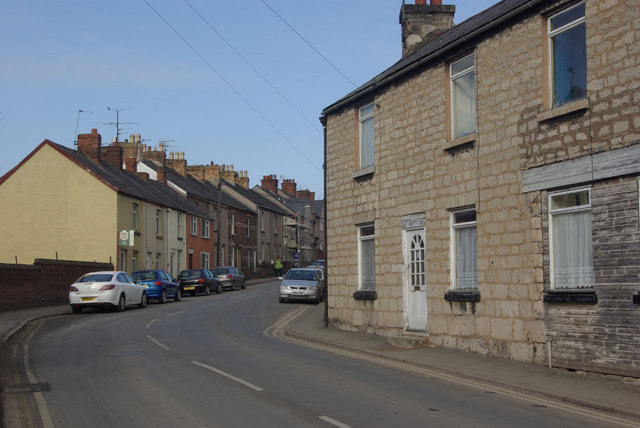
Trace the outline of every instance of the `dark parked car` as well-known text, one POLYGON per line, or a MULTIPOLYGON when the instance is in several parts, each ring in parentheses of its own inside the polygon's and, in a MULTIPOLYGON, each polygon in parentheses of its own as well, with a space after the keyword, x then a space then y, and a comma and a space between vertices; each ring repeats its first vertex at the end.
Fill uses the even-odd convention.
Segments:
POLYGON ((222 284, 222 288, 228 288, 232 290, 239 286, 240 288, 245 289, 246 287, 246 277, 233 266, 224 266, 212 269, 213 274, 222 284))
POLYGON ((213 291, 219 294, 222 292, 222 285, 220 281, 213 276, 212 272, 208 269, 189 269, 187 270, 183 270, 178 276, 178 282, 182 293, 188 293, 192 296, 195 296, 197 292, 201 292, 205 295, 209 295, 210 292, 213 291))
POLYGON ((165 304, 169 297, 175 301, 181 301, 181 292, 178 284, 169 273, 163 270, 140 270, 142 271, 137 271, 132 274, 132 278, 147 289, 147 299, 156 299, 161 303, 165 304))

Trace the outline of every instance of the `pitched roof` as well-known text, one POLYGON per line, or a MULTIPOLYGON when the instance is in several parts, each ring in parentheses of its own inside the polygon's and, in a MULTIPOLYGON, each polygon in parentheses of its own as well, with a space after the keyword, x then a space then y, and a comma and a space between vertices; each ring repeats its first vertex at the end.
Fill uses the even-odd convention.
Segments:
POLYGON ((523 13, 546 0, 503 0, 495 5, 438 35, 434 39, 420 47, 360 87, 324 109, 322 114, 326 115, 334 112, 366 96, 372 96, 379 88, 384 87, 407 73, 432 61, 441 61, 445 53, 476 38, 485 34, 490 30, 515 16, 523 13))
POLYGON ((254 203, 259 207, 264 210, 276 213, 282 215, 287 215, 288 213, 277 203, 251 189, 248 189, 242 186, 229 182, 225 180, 222 180, 226 185, 238 193, 250 200, 254 203))

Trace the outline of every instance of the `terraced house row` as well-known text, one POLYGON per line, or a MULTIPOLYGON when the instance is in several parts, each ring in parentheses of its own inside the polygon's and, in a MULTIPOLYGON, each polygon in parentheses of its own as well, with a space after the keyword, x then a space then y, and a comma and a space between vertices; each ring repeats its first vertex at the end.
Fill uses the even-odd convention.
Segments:
POLYGON ((226 165, 188 165, 182 153, 166 153, 162 145, 155 149, 142 145, 139 136, 132 135, 130 140, 103 146, 101 136, 95 128, 91 133, 78 135, 77 151, 45 140, 17 166, 0 178, 0 234, 3 238, 0 248, 0 263, 31 264, 36 258, 111 263, 117 270, 163 269, 175 276, 183 269, 233 265, 248 277, 273 273, 273 259, 280 256, 285 264, 294 265, 294 254, 299 253, 301 263, 309 263, 315 258, 324 258, 324 238, 318 225, 323 218, 323 202, 315 200, 314 194, 308 191, 298 191, 294 180, 289 180, 279 190, 277 178, 271 175, 263 177, 265 188, 257 186, 250 190, 247 173, 226 165))
POLYGON ((454 27, 455 6, 417 0, 415 4, 402 4, 399 18, 402 29, 402 58, 370 81, 323 110, 326 137, 329 322, 340 328, 406 338, 432 346, 456 348, 520 361, 639 377, 640 371, 640 5, 639 0, 505 0, 454 27))

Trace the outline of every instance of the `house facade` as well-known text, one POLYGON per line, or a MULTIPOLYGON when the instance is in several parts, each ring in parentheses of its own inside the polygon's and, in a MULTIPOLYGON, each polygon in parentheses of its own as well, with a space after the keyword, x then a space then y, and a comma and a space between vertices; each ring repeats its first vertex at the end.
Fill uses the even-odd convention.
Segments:
POLYGON ((322 111, 326 137, 327 193, 328 317, 333 326, 391 336, 408 336, 425 343, 540 364, 636 376, 640 375, 640 355, 635 344, 640 336, 640 315, 636 297, 640 290, 639 244, 640 106, 639 1, 566 1, 506 0, 454 27, 454 5, 402 5, 400 16, 403 32, 403 57, 397 64, 322 111), (420 33, 420 28, 439 28, 434 34, 420 33), (419 21, 434 25, 410 25, 419 21))

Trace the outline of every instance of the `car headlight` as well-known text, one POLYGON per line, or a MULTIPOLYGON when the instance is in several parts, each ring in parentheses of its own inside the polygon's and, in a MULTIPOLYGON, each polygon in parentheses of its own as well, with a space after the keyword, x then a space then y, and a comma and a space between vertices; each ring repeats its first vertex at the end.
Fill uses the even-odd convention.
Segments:
POLYGON ((309 290, 313 291, 316 290, 317 286, 309 286, 308 289, 309 290))
POLYGON ((280 289, 285 290, 289 288, 287 285, 281 284, 280 287, 280 289))

